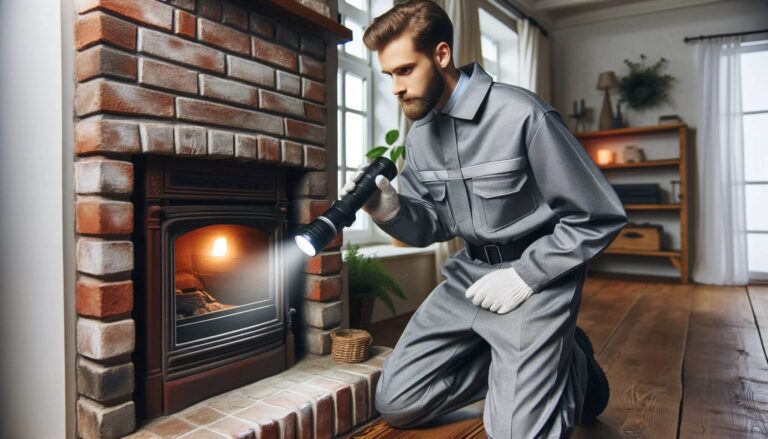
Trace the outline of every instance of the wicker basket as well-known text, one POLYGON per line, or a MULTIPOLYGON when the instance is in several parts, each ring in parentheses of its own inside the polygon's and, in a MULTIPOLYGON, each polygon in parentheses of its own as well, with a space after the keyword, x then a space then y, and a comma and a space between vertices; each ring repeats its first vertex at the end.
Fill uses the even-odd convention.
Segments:
POLYGON ((372 342, 372 338, 371 334, 364 330, 358 329, 340 329, 333 330, 330 335, 332 341, 331 352, 333 360, 343 363, 358 363, 367 360, 368 356, 368 348, 372 342))

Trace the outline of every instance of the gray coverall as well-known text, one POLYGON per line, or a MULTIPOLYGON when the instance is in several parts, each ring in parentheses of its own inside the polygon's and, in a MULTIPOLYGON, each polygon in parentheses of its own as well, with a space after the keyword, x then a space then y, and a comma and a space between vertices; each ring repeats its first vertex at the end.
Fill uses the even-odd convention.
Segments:
POLYGON ((412 427, 485 397, 484 426, 490 438, 568 437, 580 418, 587 380, 586 357, 573 340, 587 261, 604 249, 627 223, 626 213, 612 187, 564 124, 558 112, 532 92, 516 86, 496 82, 475 62, 459 67, 470 76, 467 88, 447 114, 432 112, 414 123, 407 137, 407 163, 399 177, 400 209, 394 218, 378 225, 390 235, 413 246, 424 246, 458 236, 471 244, 505 244, 524 240, 531 242, 518 259, 493 265, 469 257, 464 249, 451 256, 441 269, 446 280, 436 287, 413 315, 392 353, 385 360, 374 401, 383 418, 394 426, 412 427), (512 312, 500 315, 475 305, 464 294, 469 286, 491 270, 512 266, 535 293, 512 312))

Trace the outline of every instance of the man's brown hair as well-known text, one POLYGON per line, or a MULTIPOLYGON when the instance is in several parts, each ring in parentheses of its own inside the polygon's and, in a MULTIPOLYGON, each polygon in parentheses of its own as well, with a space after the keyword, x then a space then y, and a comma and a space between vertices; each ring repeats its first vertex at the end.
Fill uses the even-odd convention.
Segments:
POLYGON ((453 51, 453 26, 446 12, 438 5, 430 0, 410 0, 396 5, 383 14, 375 18, 366 30, 363 36, 363 42, 369 50, 378 51, 406 31, 412 32, 415 49, 428 56, 432 55, 437 45, 444 40, 453 51))

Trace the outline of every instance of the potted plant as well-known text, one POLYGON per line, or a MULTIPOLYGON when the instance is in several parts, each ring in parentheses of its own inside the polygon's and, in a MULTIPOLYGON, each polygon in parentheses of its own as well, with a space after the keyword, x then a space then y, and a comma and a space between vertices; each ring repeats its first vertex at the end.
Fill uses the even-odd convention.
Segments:
POLYGON ((672 84, 675 78, 668 74, 663 74, 659 71, 665 66, 668 61, 663 57, 650 67, 645 65, 646 55, 640 54, 641 61, 638 63, 625 59, 624 63, 628 66, 630 71, 628 75, 620 79, 619 84, 619 90, 621 97, 621 101, 626 102, 628 107, 637 110, 642 110, 654 107, 668 101, 670 98, 669 92, 672 84))
POLYGON ((357 245, 350 244, 345 248, 344 257, 348 275, 348 285, 350 305, 350 327, 365 329, 370 326, 373 307, 376 299, 380 300, 387 306, 394 316, 396 312, 391 295, 394 295, 402 299, 406 298, 401 288, 390 275, 386 272, 378 259, 361 255, 357 245))
MULTIPOLYGON (((385 135, 385 140, 386 146, 380 145, 368 151, 366 155, 369 159, 373 160, 383 155, 390 150, 389 157, 396 165, 400 174, 404 165, 404 161, 406 152, 405 145, 394 146, 395 142, 399 139, 400 133, 398 129, 391 129, 385 135)), ((395 238, 392 238, 393 245, 401 247, 407 247, 407 244, 395 238)))

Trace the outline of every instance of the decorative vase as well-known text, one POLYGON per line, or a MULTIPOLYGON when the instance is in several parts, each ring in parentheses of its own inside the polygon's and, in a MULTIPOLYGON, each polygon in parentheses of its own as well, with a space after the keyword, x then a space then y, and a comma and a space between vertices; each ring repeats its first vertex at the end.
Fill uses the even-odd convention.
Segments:
POLYGON ((349 298, 350 308, 350 328, 366 329, 370 328, 373 309, 376 298, 370 295, 368 296, 353 296, 349 298))

